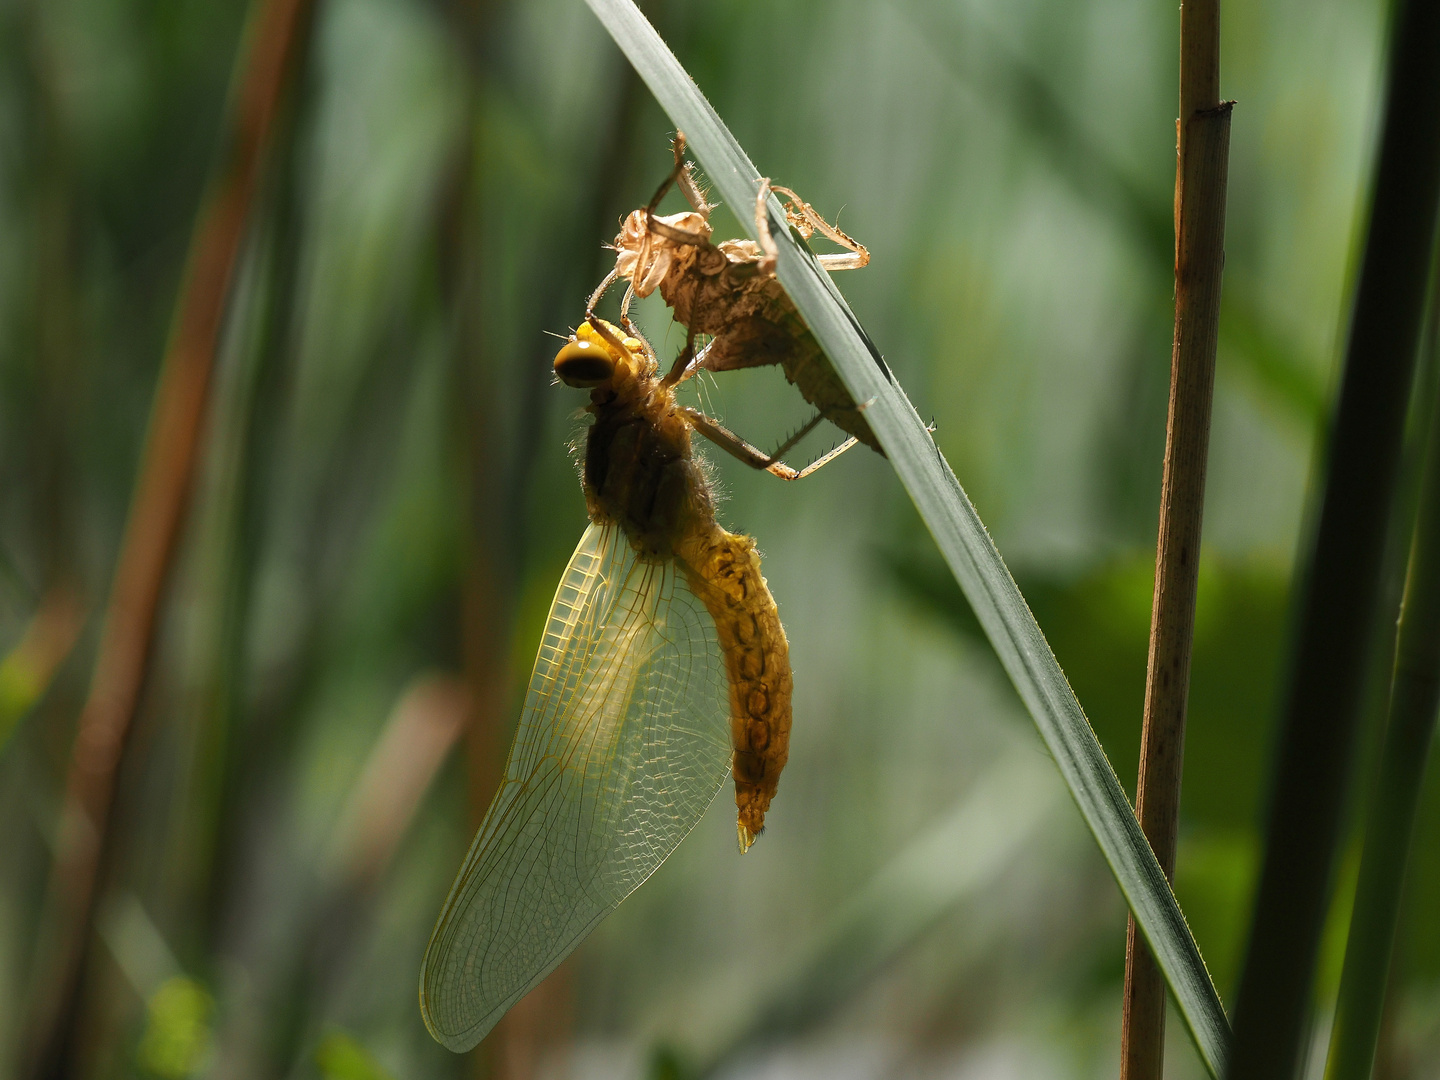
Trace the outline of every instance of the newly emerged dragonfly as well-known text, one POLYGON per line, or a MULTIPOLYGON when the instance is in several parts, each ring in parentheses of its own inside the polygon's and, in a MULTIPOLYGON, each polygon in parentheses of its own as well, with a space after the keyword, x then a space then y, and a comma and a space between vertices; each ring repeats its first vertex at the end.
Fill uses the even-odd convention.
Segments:
POLYGON ((739 844, 743 853, 759 833, 788 755, 792 682, 787 642, 752 539, 720 528, 704 467, 691 453, 692 427, 720 443, 745 445, 708 417, 676 402, 673 390, 684 371, 661 378, 655 354, 639 335, 590 316, 554 359, 559 380, 592 393, 582 481, 591 521, 562 577, 554 599, 503 779, 440 914, 422 965, 419 995, 425 1022, 436 1039, 457 1052, 474 1046, 512 1005, 551 972, 607 914, 659 866, 701 817, 727 775, 733 771, 739 844))
POLYGON ((866 419, 775 276, 776 251, 764 207, 772 190, 786 198, 787 223, 807 239, 817 232, 847 251, 817 256, 822 267, 831 271, 866 267, 870 257, 865 247, 825 220, 792 190, 762 182, 755 207, 758 240, 711 241, 710 213, 713 209, 696 180, 692 163, 685 160, 685 137, 678 132, 673 144, 674 166, 647 206, 628 214, 614 243, 617 254, 616 267, 591 299, 590 312, 608 284, 628 279, 630 292, 643 297, 657 290, 687 330, 687 341, 671 373, 674 378, 695 368, 715 372, 780 364, 786 377, 817 410, 816 416, 769 458, 750 447, 723 446, 745 462, 790 479, 802 474, 774 461, 825 418, 850 435, 850 439, 815 464, 824 463, 859 441, 884 454, 866 419), (668 216, 654 213, 671 186, 678 186, 693 209, 668 216), (698 335, 709 335, 712 340, 697 356, 695 348, 698 335))

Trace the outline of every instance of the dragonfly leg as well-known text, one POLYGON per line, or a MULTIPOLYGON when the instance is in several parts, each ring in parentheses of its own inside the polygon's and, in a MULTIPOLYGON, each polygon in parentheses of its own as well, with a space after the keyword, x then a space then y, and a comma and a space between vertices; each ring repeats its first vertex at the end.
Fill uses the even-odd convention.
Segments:
POLYGON ((688 326, 686 345, 673 363, 670 371, 662 381, 661 386, 671 387, 689 378, 705 367, 706 361, 715 342, 713 338, 696 352, 695 345, 698 331, 688 326))
POLYGON ((755 221, 759 246, 764 254, 758 267, 760 274, 774 275, 778 254, 778 249, 771 233, 767 211, 767 204, 771 189, 769 178, 760 178, 755 209, 755 221))
POLYGON ((600 301, 611 286, 620 276, 619 269, 612 269, 592 293, 587 302, 585 317, 587 321, 593 319, 595 310, 600 301))
MULTIPOLYGON (((710 204, 695 178, 693 162, 685 162, 675 175, 676 182, 689 203, 701 216, 707 218, 715 204, 710 204)), ((685 145, 683 133, 677 131, 676 152, 677 156, 683 156, 685 145)))
MULTIPOLYGON (((592 313, 588 313, 585 320, 604 341, 619 354, 633 353, 633 349, 615 335, 613 327, 592 313)), ((639 344, 640 349, 648 363, 651 376, 658 366, 658 360, 652 345, 627 317, 622 314, 622 323, 628 337, 639 344)))
POLYGON ((633 284, 627 289, 622 301, 620 316, 622 326, 630 336, 640 341, 651 363, 658 369, 658 358, 648 340, 639 330, 630 318, 630 308, 636 294, 633 284))
POLYGON ((822 413, 817 412, 815 416, 786 439, 770 456, 773 460, 779 458, 798 443, 816 427, 824 418, 822 413))
POLYGON ((777 185, 771 188, 775 193, 787 197, 787 219, 807 240, 814 232, 818 232, 836 244, 847 249, 848 254, 830 254, 818 256, 821 266, 831 271, 862 268, 868 264, 870 256, 867 249, 834 225, 829 223, 809 204, 791 189, 777 185))
POLYGON ((693 164, 685 160, 684 155, 686 143, 683 132, 677 132, 673 145, 674 151, 674 164, 671 171, 660 185, 645 210, 647 226, 651 232, 676 242, 703 247, 709 240, 708 236, 674 227, 656 219, 655 211, 671 187, 677 185, 693 209, 706 219, 713 207, 705 197, 694 177, 693 164))
MULTIPOLYGON (((620 276, 618 269, 610 272, 591 295, 586 306, 585 321, 591 325, 602 338, 615 348, 623 351, 624 347, 614 335, 604 322, 595 315, 595 309, 603 296, 620 276)), ((621 303, 620 320, 621 325, 629 336, 639 341, 651 363, 658 367, 658 360, 652 346, 631 320, 629 312, 635 293, 633 285, 628 287, 621 303)))
POLYGON ((683 380, 690 371, 695 355, 696 330, 692 326, 687 328, 687 337, 685 346, 677 356, 669 372, 661 381, 662 387, 671 387, 683 380))
POLYGON ((646 208, 647 213, 653 213, 669 190, 677 181, 680 175, 684 172, 685 162, 684 158, 685 140, 683 132, 677 132, 676 136, 672 143, 674 155, 674 164, 671 171, 660 184, 646 208))
POLYGON ((857 437, 851 436, 820 457, 811 462, 797 473, 794 479, 802 479, 812 474, 844 453, 854 446, 858 441, 857 437))
POLYGON ((592 314, 587 314, 586 321, 603 340, 619 355, 623 356, 629 352, 621 340, 614 333, 610 325, 592 314))
POLYGON ((870 256, 867 249, 837 227, 830 224, 809 204, 802 199, 791 189, 780 186, 772 186, 768 178, 762 178, 757 196, 755 218, 759 244, 764 254, 759 267, 761 273, 773 274, 778 251, 770 227, 766 206, 769 196, 772 192, 786 196, 788 200, 785 207, 787 222, 807 239, 817 231, 836 244, 848 249, 847 253, 822 254, 817 256, 820 265, 828 271, 862 268, 868 264, 870 256))
POLYGON ((814 473, 854 445, 857 440, 853 437, 799 471, 777 458, 817 425, 822 417, 818 415, 788 440, 784 446, 772 456, 747 443, 718 422, 695 409, 681 406, 681 410, 693 427, 713 443, 743 463, 758 470, 764 470, 786 481, 802 479, 814 473))
POLYGON ((678 356, 669 373, 661 383, 666 386, 673 386, 690 378, 705 368, 707 358, 714 344, 713 338, 696 352, 688 340, 686 349, 678 356))

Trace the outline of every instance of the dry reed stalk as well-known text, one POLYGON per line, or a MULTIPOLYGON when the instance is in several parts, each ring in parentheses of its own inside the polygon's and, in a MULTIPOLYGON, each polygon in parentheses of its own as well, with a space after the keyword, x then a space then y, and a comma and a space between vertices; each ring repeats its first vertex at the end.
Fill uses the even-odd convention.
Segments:
POLYGON ((251 208, 261 177, 277 111, 292 77, 314 0, 256 0, 232 94, 225 144, 195 226, 110 595, 89 694, 74 739, 47 908, 53 919, 31 1025, 32 1041, 29 1075, 41 1078, 73 1076, 77 1064, 85 972, 104 859, 111 842, 118 775, 152 655, 156 623, 180 536, 206 415, 214 359, 251 208))
MULTIPOLYGON (((1219 101, 1219 0, 1185 0, 1181 10, 1180 106, 1175 197, 1175 326, 1140 767, 1136 807, 1140 823, 1166 876, 1173 879, 1206 474, 1220 308, 1231 104, 1219 101)), ((1166 983, 1131 918, 1127 930, 1121 1080, 1158 1080, 1163 1075, 1166 983)))

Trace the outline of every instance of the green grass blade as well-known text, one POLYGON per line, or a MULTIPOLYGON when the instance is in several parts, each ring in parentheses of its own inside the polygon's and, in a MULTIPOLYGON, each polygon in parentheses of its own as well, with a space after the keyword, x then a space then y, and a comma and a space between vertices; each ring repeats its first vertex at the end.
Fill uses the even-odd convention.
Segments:
MULTIPOLYGON (((863 328, 810 252, 791 235, 780 205, 772 196, 768 209, 771 230, 779 245, 778 276, 857 402, 868 402, 866 416, 949 565, 1048 746, 1166 978, 1205 1065, 1213 1076, 1224 1074, 1231 1036, 1222 1006, 1188 926, 1121 787, 1041 631, 963 489, 863 328)), ((586 0, 686 139, 712 185, 750 229, 759 176, 752 163, 686 72, 631 0, 586 0)))
POLYGON ((1377 777, 1370 793, 1362 854, 1332 1032, 1325 1080, 1369 1080, 1374 1070, 1406 872, 1440 704, 1440 396, 1432 392, 1425 459, 1404 598, 1398 627, 1389 706, 1377 777))

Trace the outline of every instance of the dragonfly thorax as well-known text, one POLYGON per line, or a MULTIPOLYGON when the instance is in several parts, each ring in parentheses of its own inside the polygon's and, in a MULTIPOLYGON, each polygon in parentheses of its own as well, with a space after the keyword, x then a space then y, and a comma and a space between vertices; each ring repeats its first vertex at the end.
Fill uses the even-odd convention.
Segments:
POLYGON ((599 329, 586 322, 555 358, 556 373, 566 384, 590 388, 593 422, 587 436, 583 470, 584 490, 591 519, 598 524, 618 524, 639 555, 652 560, 668 560, 693 532, 713 523, 714 505, 705 476, 692 458, 690 426, 676 405, 672 392, 655 377, 654 366, 640 343, 606 322, 599 329))

